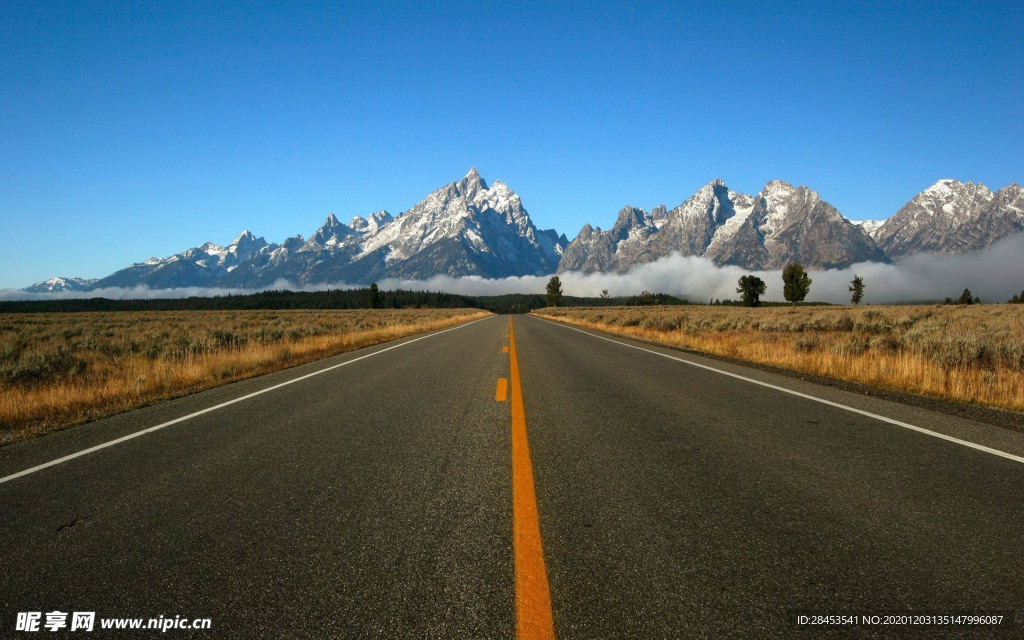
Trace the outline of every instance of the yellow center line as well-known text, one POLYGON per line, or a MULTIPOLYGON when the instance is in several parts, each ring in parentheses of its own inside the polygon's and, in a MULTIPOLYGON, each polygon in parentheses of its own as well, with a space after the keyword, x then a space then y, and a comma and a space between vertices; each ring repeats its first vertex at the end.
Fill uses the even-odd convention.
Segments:
POLYGON ((499 402, 504 402, 507 398, 507 392, 508 380, 505 378, 499 378, 495 394, 495 400, 499 402))
POLYGON ((514 324, 510 318, 509 329, 510 377, 511 389, 513 505, 516 606, 516 640, 555 639, 552 607, 542 546, 532 467, 528 444, 526 423, 515 343, 514 324))
POLYGON ((504 353, 508 353, 509 351, 509 347, 507 346, 503 346, 502 351, 504 353))

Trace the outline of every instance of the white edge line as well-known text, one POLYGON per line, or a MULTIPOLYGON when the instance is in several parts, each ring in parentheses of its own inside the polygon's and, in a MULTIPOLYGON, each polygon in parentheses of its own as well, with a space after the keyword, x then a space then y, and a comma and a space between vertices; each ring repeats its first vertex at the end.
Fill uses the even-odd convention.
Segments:
POLYGON ((547 319, 540 316, 534 316, 551 324, 576 331, 589 336, 666 358, 723 375, 841 409, 875 419, 880 421, 928 435, 1014 461, 1020 463, 1024 463, 1024 457, 1019 456, 954 437, 880 415, 779 386, 712 367, 660 352, 623 342, 587 331, 567 324, 547 319))
POLYGON ((1 484, 109 447, 219 409, 292 384, 391 350, 451 331, 469 326, 487 318, 481 318, 453 327, 434 332, 394 345, 376 351, 272 386, 192 413, 127 435, 83 450, 24 470, 4 477, 0 478, 1 484))

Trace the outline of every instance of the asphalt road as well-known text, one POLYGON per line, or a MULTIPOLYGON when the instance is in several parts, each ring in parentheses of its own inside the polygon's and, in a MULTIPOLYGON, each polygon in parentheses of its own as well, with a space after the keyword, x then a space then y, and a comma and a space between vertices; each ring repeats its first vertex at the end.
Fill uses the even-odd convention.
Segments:
POLYGON ((516 316, 513 337, 534 483, 522 496, 512 462, 515 379, 501 401, 499 379, 511 379, 507 317, 494 317, 419 339, 407 339, 208 391, 0 449, 0 478, 264 390, 250 397, 0 484, 0 638, 60 635, 16 631, 18 612, 90 612, 101 618, 210 619, 210 630, 122 631, 121 637, 392 637, 509 638, 517 633, 517 565, 528 552, 513 544, 513 501, 536 508, 555 634, 560 638, 1024 637, 1024 463, 844 409, 848 407, 1017 455, 1024 455, 1024 435, 776 375, 617 339, 611 341, 531 317, 516 316), (797 625, 798 615, 956 614, 974 611, 1016 616, 1001 628, 797 625), (836 406, 680 362, 691 361, 841 405, 836 406))

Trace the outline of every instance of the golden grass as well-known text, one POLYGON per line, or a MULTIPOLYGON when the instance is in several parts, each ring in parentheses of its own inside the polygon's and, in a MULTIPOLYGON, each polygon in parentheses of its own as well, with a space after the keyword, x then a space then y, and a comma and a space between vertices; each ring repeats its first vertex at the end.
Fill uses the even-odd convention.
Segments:
POLYGON ((0 314, 0 444, 211 387, 398 338, 455 325, 489 314, 471 309, 392 310, 197 311, 0 314))
POLYGON ((965 403, 977 404, 1019 411, 1024 410, 1024 308, 1018 305, 976 305, 968 306, 775 307, 759 308, 691 306, 655 307, 551 308, 534 311, 538 315, 569 324, 625 335, 677 347, 895 390, 965 403))

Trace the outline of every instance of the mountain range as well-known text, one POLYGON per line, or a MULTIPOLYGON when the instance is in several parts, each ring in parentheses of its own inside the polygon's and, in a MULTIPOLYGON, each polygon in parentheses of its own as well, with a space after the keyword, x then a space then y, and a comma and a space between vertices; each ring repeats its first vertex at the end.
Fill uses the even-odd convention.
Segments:
POLYGON ((516 192, 499 180, 489 186, 474 168, 464 178, 438 189, 398 217, 383 210, 342 223, 332 213, 309 239, 297 235, 275 244, 245 231, 226 247, 209 242, 166 258, 151 258, 97 280, 58 277, 27 287, 28 292, 63 292, 146 285, 151 288, 207 287, 252 288, 322 284, 365 284, 386 278, 425 279, 438 275, 498 278, 572 271, 617 272, 676 253, 704 257, 719 265, 736 265, 752 270, 780 268, 793 260, 813 269, 843 268, 859 262, 893 261, 917 253, 959 254, 979 250, 1004 237, 1024 231, 1024 190, 1014 183, 994 193, 982 184, 942 179, 918 195, 885 221, 852 222, 811 189, 773 179, 756 196, 734 192, 716 178, 672 210, 662 205, 649 211, 631 206, 623 208, 609 231, 586 224, 572 241, 553 230, 537 230, 516 192))

